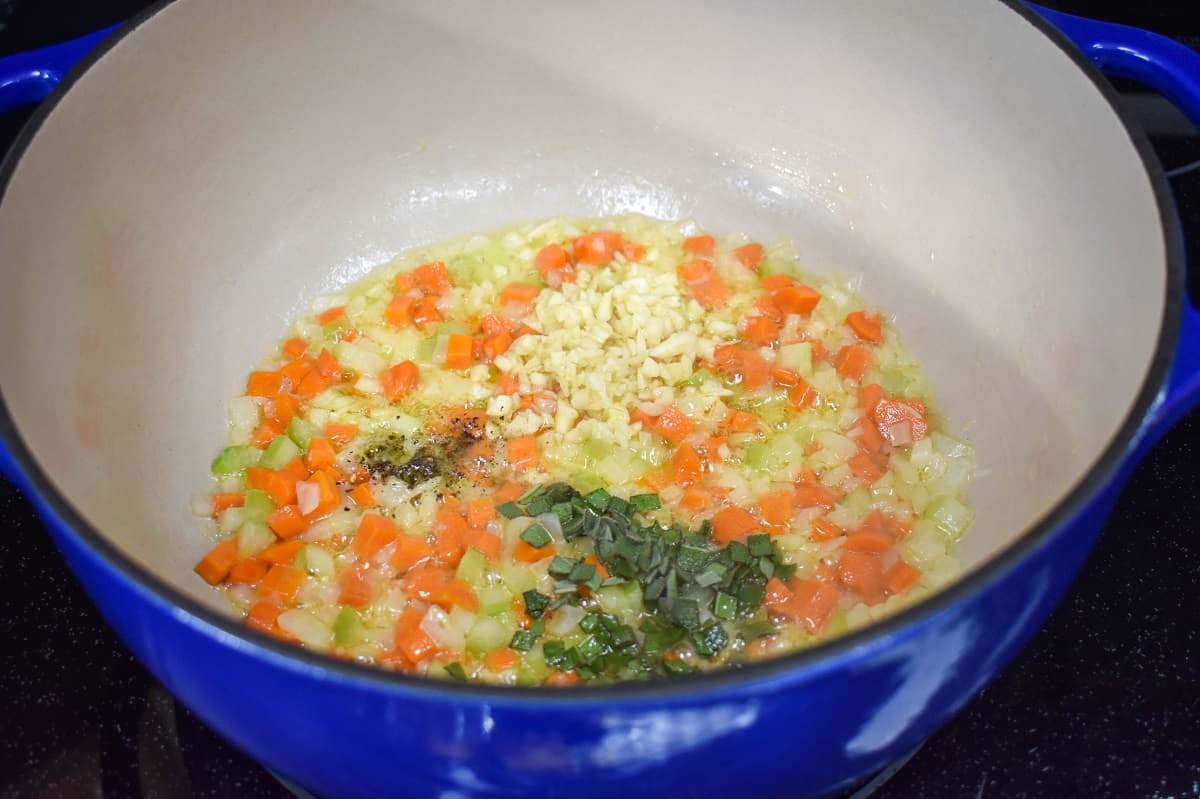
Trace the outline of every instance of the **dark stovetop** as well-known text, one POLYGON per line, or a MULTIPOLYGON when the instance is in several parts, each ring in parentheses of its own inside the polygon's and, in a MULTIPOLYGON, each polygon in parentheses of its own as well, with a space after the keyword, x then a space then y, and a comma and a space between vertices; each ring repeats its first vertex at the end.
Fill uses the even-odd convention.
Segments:
MULTIPOLYGON (((879 797, 1200 797, 1200 541, 1193 518, 1200 478, 1200 413, 1192 413, 1162 441, 1136 471, 1081 576, 1052 618, 1017 661, 872 795, 879 797)), ((264 769, 220 739, 160 688, 139 666, 100 618, 60 559, 28 504, 7 484, 0 482, 0 641, 8 642, 0 651, 0 797, 280 797, 288 795, 264 769)), ((127 17, 148 4, 139 0, 0 0, 0 55, 63 40, 127 17)), ((1047 2, 1050 6, 1159 30, 1200 47, 1200 26, 1179 2, 1047 2)), ((1168 170, 1200 159, 1200 139, 1147 97, 1132 97, 1131 104, 1146 122, 1168 170)), ((1196 266, 1200 249, 1200 169, 1171 178, 1196 266)), ((28 113, 0 114, 0 153, 8 147, 28 113)))

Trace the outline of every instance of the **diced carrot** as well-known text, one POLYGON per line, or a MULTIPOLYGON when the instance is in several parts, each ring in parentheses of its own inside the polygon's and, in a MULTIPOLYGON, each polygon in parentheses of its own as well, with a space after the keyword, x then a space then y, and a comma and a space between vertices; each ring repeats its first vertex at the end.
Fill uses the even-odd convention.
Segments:
POLYGON ((655 421, 653 425, 654 430, 672 443, 677 444, 683 441, 695 428, 695 423, 676 407, 669 405, 655 421))
POLYGON ((501 553, 501 540, 498 535, 493 534, 482 528, 471 528, 463 535, 463 542, 466 547, 476 549, 489 560, 499 560, 501 553))
POLYGON ((405 327, 413 322, 414 312, 417 300, 410 294, 397 294, 390 301, 384 312, 384 321, 395 327, 405 327))
POLYGON ((284 377, 280 372, 272 371, 252 371, 247 379, 246 396, 273 397, 282 391, 284 377))
POLYGON ((535 255, 535 267, 543 276, 547 276, 551 273, 561 271, 567 267, 568 259, 565 250, 557 244, 547 244, 535 255))
POLYGON ((283 476, 293 481, 306 480, 310 477, 311 472, 300 458, 295 458, 284 467, 279 473, 283 476))
POLYGON ((257 467, 249 467, 246 471, 247 487, 265 491, 277 505, 287 505, 296 501, 295 487, 296 481, 293 476, 281 471, 274 471, 257 467))
POLYGON ((438 649, 435 643, 420 626, 424 613, 415 606, 410 605, 406 607, 397 623, 395 641, 396 649, 410 662, 415 664, 435 654, 438 649))
POLYGON ((330 381, 319 370, 314 368, 307 374, 296 388, 295 393, 299 396, 306 398, 314 397, 329 387, 330 381))
POLYGON ((794 492, 795 503, 798 508, 819 507, 830 509, 837 503, 837 497, 830 489, 818 484, 796 484, 794 492))
POLYGON ((415 282, 411 272, 401 272, 396 275, 394 279, 394 290, 398 293, 404 293, 412 290, 415 286, 415 282))
POLYGON ((264 410, 266 417, 276 424, 280 430, 285 429, 292 419, 301 412, 300 401, 290 394, 281 394, 267 402, 264 410))
POLYGON ((514 650, 508 647, 502 647, 492 651, 485 656, 484 665, 489 671, 498 672, 508 670, 515 668, 520 664, 520 655, 514 650))
POLYGON ((755 316, 747 319, 742 326, 741 338, 747 342, 759 346, 771 346, 775 341, 779 332, 779 324, 765 316, 755 316))
POLYGON ((812 312, 821 299, 821 295, 815 290, 807 286, 795 285, 789 285, 774 292, 773 299, 776 304, 784 315, 806 315, 812 312))
POLYGON ((366 561, 373 559, 378 552, 399 538, 399 531, 394 521, 378 514, 368 513, 363 515, 359 522, 353 542, 352 549, 359 559, 366 561))
POLYGON ((332 443, 327 437, 313 437, 309 442, 308 450, 303 459, 310 470, 317 470, 326 468, 336 465, 336 452, 332 443))
POLYGON ((760 315, 777 323, 782 323, 784 315, 770 294, 762 294, 756 301, 754 307, 760 315))
POLYGON ((822 630, 839 601, 838 591, 834 586, 812 578, 793 581, 791 586, 792 596, 780 614, 800 623, 811 633, 816 634, 822 630))
POLYGON ((212 548, 195 566, 195 572, 210 585, 217 585, 228 575, 238 561, 236 538, 230 538, 222 541, 212 548))
POLYGON ((444 263, 439 261, 424 264, 414 269, 411 274, 414 286, 427 295, 439 296, 453 288, 453 281, 444 263))
POLYGON ((883 399, 876 404, 872 416, 880 433, 893 444, 910 444, 893 427, 907 423, 909 436, 913 442, 924 438, 928 430, 928 423, 924 403, 914 400, 897 400, 883 399))
POLYGON ((340 330, 336 333, 335 340, 340 341, 353 342, 362 337, 362 333, 358 330, 351 328, 345 328, 340 330))
POLYGON ((319 323, 324 326, 329 324, 345 316, 345 308, 342 306, 334 306, 320 313, 317 317, 319 323))
POLYGON ((698 481, 702 473, 703 463, 696 449, 689 444, 683 442, 672 455, 670 474, 673 481, 680 486, 687 487, 698 481))
POLYGON ((764 494, 759 497, 757 510, 760 517, 771 528, 771 532, 780 533, 786 530, 792 516, 794 499, 792 491, 783 490, 764 494))
POLYGON ((706 257, 712 255, 715 247, 715 240, 713 236, 704 234, 686 238, 683 243, 683 247, 684 251, 697 256, 706 257))
POLYGON ((764 290, 772 294, 780 290, 794 285, 795 281, 787 275, 781 274, 763 276, 760 280, 760 284, 764 290))
POLYGON ((892 537, 881 531, 859 530, 848 535, 843 545, 844 550, 851 550, 882 553, 888 552, 894 544, 892 537))
POLYGON ((271 601, 283 606, 291 606, 295 604, 296 599, 305 577, 304 573, 292 566, 283 564, 274 564, 259 583, 257 587, 257 594, 260 599, 271 601))
POLYGON ((257 554, 257 558, 269 564, 293 564, 300 549, 304 546, 304 542, 300 540, 289 540, 272 544, 257 554))
POLYGON ((877 553, 858 550, 844 550, 837 567, 837 577, 846 587, 859 593, 864 599, 873 600, 882 588, 883 572, 881 556, 877 553))
POLYGON ((381 384, 385 397, 391 402, 396 402, 417 386, 419 378, 419 369, 413 361, 404 361, 385 370, 380 377, 381 384))
POLYGON ((212 515, 216 516, 225 510, 234 507, 240 507, 244 506, 245 496, 243 492, 225 492, 212 495, 212 515))
POLYGON ((495 493, 493 498, 497 506, 506 502, 514 501, 523 495, 528 489, 527 485, 517 481, 510 481, 499 488, 495 493))
POLYGON ((834 364, 838 374, 845 378, 857 380, 861 380, 873 361, 872 351, 861 345, 846 345, 839 350, 834 364))
POLYGON ((861 340, 874 344, 879 344, 883 342, 881 320, 877 311, 857 311, 848 314, 845 321, 861 340))
POLYGON ((884 399, 886 395, 884 389, 878 383, 871 383, 860 386, 857 395, 858 406, 869 416, 873 415, 875 409, 879 402, 884 399))
MULTIPOLYGON (((480 319, 477 328, 478 331, 488 335, 493 335, 500 332, 506 332, 510 331, 511 327, 508 321, 501 317, 495 314, 487 314, 480 319)), ((526 285, 524 284, 512 284, 515 285, 526 285)))
POLYGON ((267 633, 271 633, 276 630, 277 619, 282 610, 277 604, 264 600, 257 600, 250 608, 245 619, 246 626, 267 633))
POLYGON ((312 522, 335 511, 341 502, 341 497, 336 484, 340 479, 340 473, 329 469, 324 469, 313 474, 309 480, 310 484, 316 484, 318 495, 317 505, 303 516, 307 522, 312 522))
POLYGON ((435 548, 437 558, 443 563, 449 566, 457 566, 465 550, 464 536, 468 529, 467 521, 456 511, 444 508, 436 512, 433 524, 433 529, 436 542, 435 548))
POLYGON ((874 423, 870 418, 864 418, 850 433, 856 439, 861 450, 868 453, 882 453, 885 440, 874 423))
POLYGON ((482 339, 482 360, 490 363, 503 354, 510 348, 514 340, 511 334, 505 330, 482 339))
POLYGON ((534 328, 526 324, 521 324, 513 334, 514 341, 526 335, 542 335, 542 333, 534 328))
POLYGON ((725 305, 731 294, 729 289, 719 278, 715 277, 704 282, 689 286, 689 295, 699 304, 703 307, 710 310, 719 309, 725 305))
POLYGON ((396 540, 396 545, 390 560, 390 565, 401 571, 407 571, 419 566, 431 560, 435 557, 434 547, 422 537, 411 536, 401 534, 396 540))
POLYGON ((307 355, 299 359, 294 360, 285 365, 280 369, 280 373, 287 379, 289 385, 293 388, 299 386, 303 380, 315 367, 315 360, 307 355))
POLYGON ((814 362, 822 362, 827 360, 827 351, 822 341, 818 339, 814 339, 809 341, 811 348, 812 358, 814 362))
POLYGON ((543 682, 544 686, 564 688, 571 687, 579 685, 582 681, 575 671, 555 671, 545 678, 543 682))
POLYGON ((777 577, 771 577, 767 582, 764 588, 764 603, 772 610, 777 611, 787 605, 793 596, 791 589, 781 580, 777 577))
POLYGON ((509 440, 507 447, 507 455, 510 466, 515 470, 522 471, 535 465, 538 459, 537 442, 535 436, 521 436, 509 440))
POLYGON ((518 561, 528 563, 533 563, 542 560, 555 554, 555 548, 553 543, 548 543, 541 547, 534 547, 527 543, 524 539, 518 538, 514 549, 513 558, 518 561))
POLYGON ((749 432, 753 432, 759 429, 759 421, 756 415, 747 411, 734 411, 726 416, 723 422, 726 429, 733 433, 749 432))
POLYGON ((421 328, 424 329, 436 324, 441 323, 444 319, 443 315, 437 305, 436 299, 432 297, 423 297, 414 304, 412 315, 413 322, 421 328))
POLYGON ((788 396, 791 407, 796 410, 803 410, 815 404, 819 398, 818 392, 807 382, 799 377, 797 384, 788 389, 788 396))
POLYGON ((372 587, 367 577, 367 572, 362 563, 344 571, 339 578, 339 591, 338 602, 342 604, 362 608, 370 604, 373 593, 372 587))
MULTIPOLYGON (((515 282, 505 286, 500 295, 500 304, 502 308, 513 305, 527 306, 532 304, 541 292, 541 288, 527 283, 515 282)), ((565 264, 565 253, 564 255, 564 266, 565 264)))
POLYGON ((377 503, 372 490, 368 483, 362 483, 347 493, 359 508, 371 508, 376 507, 377 503))
POLYGON ((327 381, 335 382, 341 379, 341 368, 332 354, 327 348, 322 348, 317 358, 316 365, 316 369, 325 377, 327 381))
POLYGON ((573 243, 573 255, 575 261, 596 265, 604 265, 610 263, 617 252, 623 244, 623 238, 620 233, 613 231, 597 231, 584 234, 576 238, 573 243))
POLYGON ((454 578, 454 570, 432 563, 425 563, 410 570, 402 582, 402 590, 407 596, 414 597, 423 601, 432 601, 435 595, 444 589, 454 578))
POLYGON ((641 261, 645 254, 645 249, 644 245, 638 243, 628 242, 621 246, 620 251, 622 255, 627 262, 633 263, 641 261))
POLYGON ((874 484, 886 474, 886 469, 877 458, 866 452, 860 452, 849 459, 848 464, 854 476, 869 484, 874 484))
POLYGON ((796 372, 778 367, 771 368, 771 378, 776 385, 786 388, 791 388, 800 385, 802 379, 796 372))
POLYGON ((477 597, 472 587, 465 580, 457 579, 448 582, 431 596, 431 601, 447 610, 456 606, 471 612, 476 612, 479 606, 477 597))
POLYGON ((481 498, 466 502, 466 517, 470 527, 476 529, 483 529, 495 516, 495 506, 493 500, 489 498, 481 498))
POLYGON ((307 344, 302 338, 294 337, 287 340, 282 347, 282 352, 289 361, 293 361, 304 356, 307 350, 307 344))
POLYGON ((770 374, 770 369, 764 358, 758 353, 754 351, 742 351, 741 379, 743 387, 749 390, 754 390, 767 384, 770 374))
POLYGON ((519 392, 519 379, 514 375, 510 373, 500 373, 496 379, 496 393, 499 395, 511 395, 519 392))
POLYGON ((764 255, 764 249, 761 244, 752 242, 741 246, 733 250, 734 257, 747 268, 752 269, 756 269, 763 259, 764 255))
POLYGON ((304 532, 310 525, 300 513, 296 505, 283 505, 268 515, 267 523, 271 530, 282 538, 289 538, 304 532))
POLYGON ((230 571, 227 579, 232 584, 256 584, 264 577, 270 567, 268 563, 253 557, 240 559, 230 571))
POLYGON ((723 545, 757 531, 763 531, 764 525, 748 511, 742 508, 731 506, 718 511, 712 518, 712 531, 714 540, 718 543, 723 545))
POLYGON ((672 485, 675 478, 674 471, 663 471, 647 471, 638 479, 638 483, 647 487, 656 492, 660 492, 664 489, 672 485))
POLYGON ((358 427, 353 424, 328 422, 324 428, 325 436, 333 442, 337 449, 343 448, 353 440, 358 434, 358 427))
POLYGON ((640 409, 635 407, 630 412, 630 424, 641 424, 643 430, 652 430, 655 421, 655 417, 640 409))
POLYGON ((693 486, 684 489, 682 496, 679 501, 680 507, 693 513, 698 513, 704 511, 708 507, 710 496, 708 492, 701 488, 693 486))
POLYGON ((446 350, 444 363, 447 369, 461 370, 469 368, 473 363, 473 341, 470 336, 458 334, 450 334, 447 338, 446 350))
POLYGON ((810 524, 810 536, 811 540, 820 542, 830 540, 841 536, 845 534, 843 530, 824 516, 820 516, 813 519, 810 524))
POLYGON ((899 558, 884 574, 883 580, 884 588, 892 595, 902 594, 918 582, 921 576, 921 571, 899 558))

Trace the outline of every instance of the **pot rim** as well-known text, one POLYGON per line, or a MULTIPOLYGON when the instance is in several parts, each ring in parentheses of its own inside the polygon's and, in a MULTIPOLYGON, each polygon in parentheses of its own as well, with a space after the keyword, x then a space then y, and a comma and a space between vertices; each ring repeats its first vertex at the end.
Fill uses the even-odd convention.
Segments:
MULTIPOLYGON (((117 578, 129 583, 144 599, 187 617, 181 618, 214 638, 228 635, 234 648, 277 665, 381 692, 451 700, 484 700, 498 704, 540 705, 581 705, 623 700, 651 701, 695 698, 777 680, 797 681, 843 665, 851 655, 888 646, 895 638, 998 584, 1039 549, 1060 535, 1119 472, 1145 433, 1149 415, 1166 382, 1179 334, 1185 291, 1185 262, 1181 228, 1169 184, 1146 133, 1118 105, 1116 91, 1099 70, 1064 35, 1018 0, 998 0, 1053 42, 1090 79, 1120 121, 1148 173, 1161 223, 1167 272, 1165 299, 1157 344, 1134 404, 1107 447, 1061 500, 1019 536, 971 572, 919 602, 856 631, 805 649, 743 666, 656 679, 578 686, 564 691, 441 680, 405 674, 334 657, 283 642, 195 601, 170 583, 124 554, 70 504, 39 466, 17 430, 0 387, 0 440, 34 492, 31 499, 65 532, 78 538, 117 578)), ((113 47, 177 0, 160 0, 127 22, 83 58, 66 76, 26 122, 0 165, 0 212, 14 171, 42 124, 81 76, 113 47)))

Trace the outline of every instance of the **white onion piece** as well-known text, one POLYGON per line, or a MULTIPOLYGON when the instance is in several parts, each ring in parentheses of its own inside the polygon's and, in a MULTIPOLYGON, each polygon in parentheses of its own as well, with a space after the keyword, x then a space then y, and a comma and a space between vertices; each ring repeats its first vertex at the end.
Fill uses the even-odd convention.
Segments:
POLYGON ((198 517, 208 517, 212 515, 214 507, 212 497, 208 495, 193 495, 190 501, 190 505, 191 513, 198 517))
POLYGON ((913 443, 912 426, 910 420, 903 420, 889 425, 884 436, 895 446, 904 446, 913 443))
POLYGON ((441 334, 437 336, 432 357, 434 363, 441 364, 445 363, 448 348, 449 334, 441 334))
POLYGON ((453 651, 462 651, 465 646, 465 635, 452 624, 446 612, 436 605, 430 605, 419 626, 435 643, 440 648, 453 651))
POLYGON ((556 514, 552 513, 545 513, 536 517, 536 521, 542 525, 551 535, 557 541, 563 540, 563 532, 560 520, 556 514))
POLYGON ((554 611, 554 615, 546 625, 548 631, 556 635, 565 635, 573 630, 585 616, 585 610, 579 607, 567 604, 554 611))
POLYGON ((302 515, 306 515, 310 513, 318 507, 320 500, 320 489, 316 482, 300 481, 296 483, 297 505, 299 510, 302 515))

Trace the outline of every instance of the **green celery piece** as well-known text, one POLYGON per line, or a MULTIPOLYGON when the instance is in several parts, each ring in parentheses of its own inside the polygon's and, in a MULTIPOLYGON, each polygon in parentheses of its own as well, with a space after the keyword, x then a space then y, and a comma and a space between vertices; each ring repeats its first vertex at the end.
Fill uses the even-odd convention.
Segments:
POLYGON ((255 447, 238 445, 226 447, 216 456, 211 465, 211 473, 216 476, 231 476, 243 473, 246 467, 257 465, 260 459, 260 452, 255 447))
POLYGON ((274 438, 263 453, 261 461, 261 465, 266 468, 276 470, 282 469, 289 463, 302 454, 300 447, 286 435, 281 435, 274 438))

